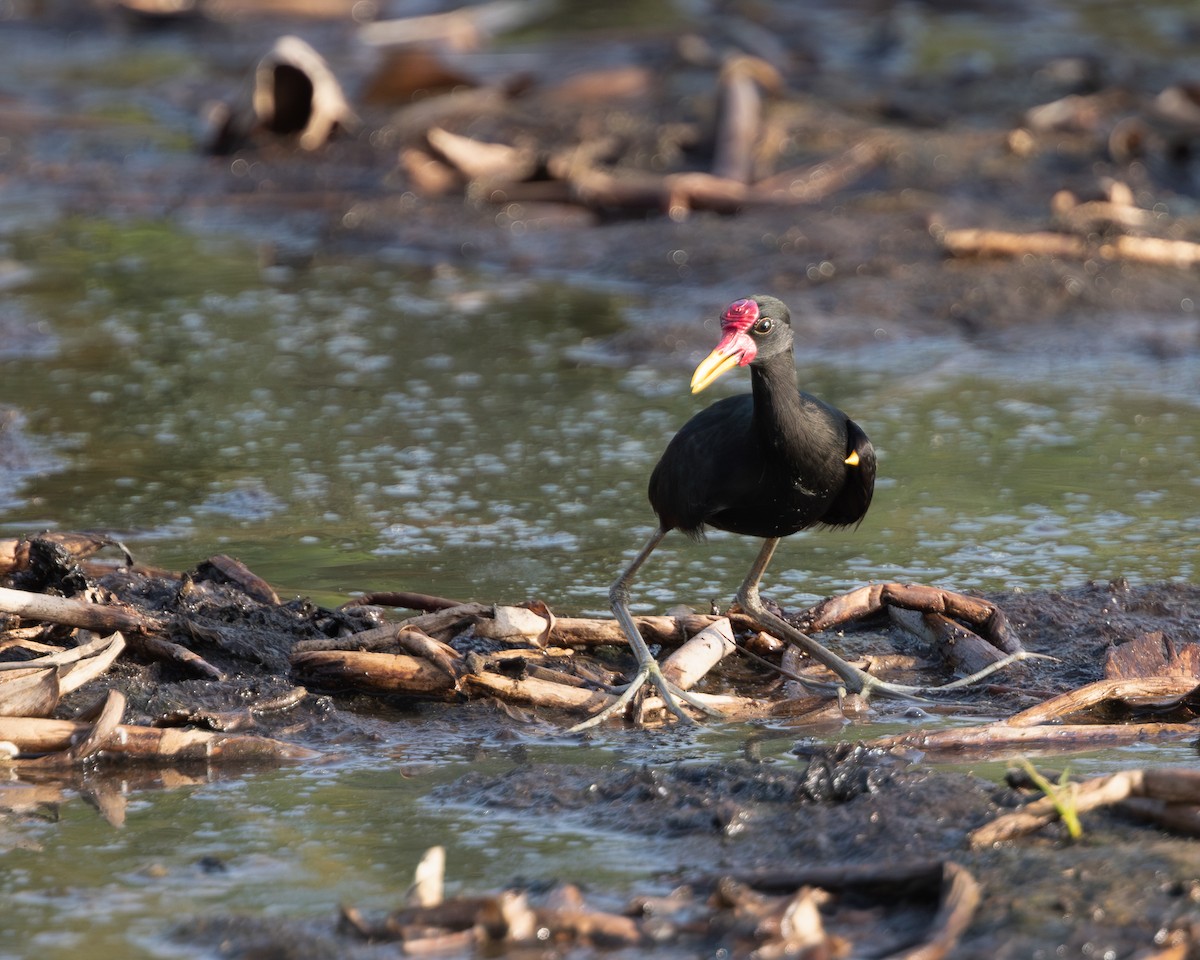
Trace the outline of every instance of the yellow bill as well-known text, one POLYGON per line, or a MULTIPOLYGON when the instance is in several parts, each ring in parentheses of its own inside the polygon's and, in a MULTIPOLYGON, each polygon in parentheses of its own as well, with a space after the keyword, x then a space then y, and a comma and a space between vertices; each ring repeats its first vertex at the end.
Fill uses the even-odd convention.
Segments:
POLYGON ((698 365, 691 380, 691 390, 693 394, 702 391, 727 372, 740 364, 741 358, 741 352, 727 352, 722 346, 718 346, 698 365))

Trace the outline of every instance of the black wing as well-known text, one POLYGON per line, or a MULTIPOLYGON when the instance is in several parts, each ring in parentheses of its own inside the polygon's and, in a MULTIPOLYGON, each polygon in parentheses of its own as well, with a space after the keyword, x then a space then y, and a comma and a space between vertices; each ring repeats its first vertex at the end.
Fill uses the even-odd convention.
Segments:
POLYGON ((846 452, 847 460, 854 460, 856 455, 857 463, 846 463, 845 483, 821 519, 821 523, 831 526, 844 526, 860 523, 867 511, 872 500, 876 474, 876 456, 873 446, 863 430, 854 421, 846 418, 847 437, 846 452))

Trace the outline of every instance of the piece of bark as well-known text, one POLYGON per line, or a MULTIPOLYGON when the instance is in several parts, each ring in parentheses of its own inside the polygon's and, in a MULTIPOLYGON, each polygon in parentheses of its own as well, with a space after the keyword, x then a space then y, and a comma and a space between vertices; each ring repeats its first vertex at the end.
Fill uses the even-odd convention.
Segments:
POLYGON ((250 571, 240 560, 221 554, 212 557, 197 566, 197 579, 204 579, 232 583, 248 596, 265 604, 276 606, 280 604, 280 599, 270 584, 250 571))
POLYGON ((62 697, 103 674, 112 664, 125 646, 124 640, 119 632, 107 637, 96 637, 85 631, 79 631, 79 644, 76 648, 58 650, 32 660, 0 663, 0 715, 41 717, 50 715, 62 697))
POLYGON ((1177 649, 1172 641, 1159 631, 1142 634, 1132 640, 1111 648, 1108 652, 1105 663, 1105 678, 1110 679, 1126 679, 1171 676, 1190 677, 1200 682, 1200 644, 1188 643, 1177 649))
POLYGON ((205 147, 210 153, 222 154, 236 150, 257 133, 264 131, 277 136, 295 137, 301 149, 311 151, 320 148, 330 139, 336 129, 353 130, 360 121, 349 104, 336 77, 322 56, 308 43, 296 36, 284 36, 260 59, 254 70, 249 96, 234 104, 218 104, 210 113, 205 147))
POLYGON ((73 665, 79 661, 96 655, 115 644, 118 651, 124 646, 124 640, 118 632, 106 637, 94 635, 84 630, 77 639, 77 646, 70 648, 55 648, 54 652, 33 659, 22 661, 0 661, 0 673, 15 670, 31 670, 54 667, 65 667, 73 665))
POLYGON ((434 127, 425 132, 430 145, 454 168, 469 180, 478 180, 488 182, 517 182, 526 179, 532 175, 537 165, 537 153, 529 147, 522 148, 500 143, 490 143, 459 135, 438 127, 434 127))
POLYGON ((59 645, 40 642, 37 638, 46 636, 48 627, 43 626, 28 627, 5 630, 0 633, 0 652, 16 647, 28 650, 32 652, 48 654, 57 652, 63 649, 59 645))
POLYGON ((56 670, 44 669, 17 675, 9 675, 0 681, 0 716, 35 717, 49 716, 58 704, 62 695, 56 670))
POLYGON ((412 655, 423 659, 435 665, 451 678, 455 678, 459 674, 462 657, 460 653, 452 647, 410 626, 402 626, 397 635, 397 641, 402 650, 412 655))
POLYGON ((351 129, 357 126, 358 119, 348 102, 335 75, 324 59, 311 45, 296 36, 283 36, 256 67, 252 100, 254 112, 260 125, 271 132, 282 135, 297 134, 301 149, 315 150, 326 143, 336 128, 351 129))
POLYGON ((58 667, 57 672, 60 692, 63 696, 78 689, 107 671, 126 646, 124 637, 118 631, 107 637, 93 636, 88 631, 79 631, 80 649, 86 652, 77 661, 58 667))

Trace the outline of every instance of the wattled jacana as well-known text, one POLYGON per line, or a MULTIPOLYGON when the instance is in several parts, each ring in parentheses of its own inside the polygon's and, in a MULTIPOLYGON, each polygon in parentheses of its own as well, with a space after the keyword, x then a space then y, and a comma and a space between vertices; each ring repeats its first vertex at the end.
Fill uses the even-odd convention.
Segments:
POLYGON ((636 626, 628 606, 630 583, 639 569, 671 529, 701 540, 706 526, 766 540, 736 596, 741 608, 768 630, 794 644, 835 673, 847 691, 908 696, 922 689, 887 683, 865 673, 766 609, 759 596, 758 583, 781 537, 815 526, 843 527, 860 523, 872 500, 876 468, 875 450, 863 430, 838 409, 798 389, 790 314, 785 304, 773 297, 758 295, 730 303, 721 317, 722 337, 715 349, 698 365, 691 382, 692 393, 699 392, 736 366, 750 365, 752 392, 722 399, 692 417, 671 440, 650 477, 649 498, 660 524, 610 589, 610 603, 638 660, 637 673, 615 702, 573 729, 586 729, 621 710, 649 679, 673 714, 689 720, 676 699, 711 713, 701 702, 667 681, 636 626))

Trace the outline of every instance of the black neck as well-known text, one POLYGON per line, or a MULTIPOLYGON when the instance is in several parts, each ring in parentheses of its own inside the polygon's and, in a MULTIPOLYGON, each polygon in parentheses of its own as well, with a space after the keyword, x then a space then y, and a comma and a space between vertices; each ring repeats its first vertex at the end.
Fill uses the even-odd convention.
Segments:
POLYGON ((783 450, 804 430, 804 419, 801 414, 796 369, 792 353, 789 349, 763 362, 755 364, 751 368, 756 428, 765 447, 783 450))

